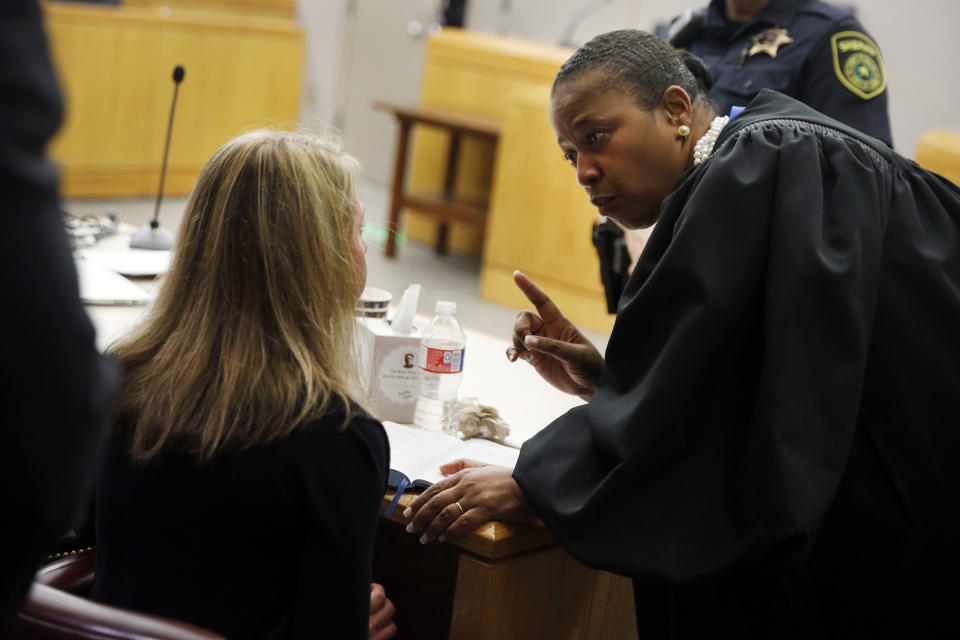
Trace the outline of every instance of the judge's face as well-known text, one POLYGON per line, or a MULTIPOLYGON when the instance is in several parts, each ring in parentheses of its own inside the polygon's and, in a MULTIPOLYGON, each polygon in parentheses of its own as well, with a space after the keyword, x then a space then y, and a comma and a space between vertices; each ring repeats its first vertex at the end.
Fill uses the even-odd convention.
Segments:
POLYGON ((638 105, 634 97, 619 90, 601 90, 588 74, 560 86, 555 92, 551 102, 552 120, 560 148, 576 171, 577 180, 601 215, 608 216, 628 228, 645 228, 656 222, 662 202, 676 180, 686 169, 689 160, 678 142, 677 128, 668 109, 660 104, 649 111, 638 105))

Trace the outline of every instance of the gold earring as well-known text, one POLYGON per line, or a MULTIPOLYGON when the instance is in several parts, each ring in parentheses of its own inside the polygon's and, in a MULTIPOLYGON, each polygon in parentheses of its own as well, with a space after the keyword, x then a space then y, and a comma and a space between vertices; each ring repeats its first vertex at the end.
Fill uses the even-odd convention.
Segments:
POLYGON ((678 127, 677 131, 679 135, 684 138, 688 137, 691 132, 690 126, 683 124, 678 127))

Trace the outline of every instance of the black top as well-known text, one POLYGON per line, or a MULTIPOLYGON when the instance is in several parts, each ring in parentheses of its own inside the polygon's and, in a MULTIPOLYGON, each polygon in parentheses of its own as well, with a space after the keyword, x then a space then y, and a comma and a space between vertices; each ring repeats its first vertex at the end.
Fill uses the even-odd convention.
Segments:
POLYGON ((0 576, 0 626, 18 609, 41 559, 74 523, 81 497, 92 485, 103 428, 103 418, 116 383, 116 372, 96 351, 94 330, 80 302, 76 275, 58 202, 56 169, 45 157, 45 147, 61 122, 61 102, 42 28, 40 8, 36 0, 6 0, 0 4, 0 206, 3 228, 0 239, 0 405, 4 408, 2 439, 0 446, 0 502, 6 551, 0 576))
POLYGON ((735 23, 726 19, 723 0, 712 0, 706 10, 688 19, 701 21, 698 29, 686 28, 676 22, 671 28, 673 34, 682 32, 692 37, 677 43, 702 59, 710 70, 715 82, 710 94, 722 114, 727 114, 732 106, 744 106, 763 88, 773 89, 795 98, 827 115, 881 140, 888 145, 892 143, 889 120, 885 70, 879 48, 848 8, 811 0, 773 0, 753 19, 745 23, 735 23), (758 39, 772 42, 778 38, 778 29, 783 31, 782 43, 769 48, 755 47, 758 39))
POLYGON ((960 429, 960 189, 892 152, 888 147, 775 92, 764 91, 720 133, 713 156, 678 179, 623 295, 598 388, 589 404, 571 410, 524 444, 514 475, 531 504, 560 542, 582 562, 635 577, 639 626, 653 637, 851 637, 903 627, 915 632, 939 622, 958 628, 951 604, 960 570, 960 429))
POLYGON ((332 414, 296 430, 285 439, 237 453, 222 454, 208 464, 198 464, 187 454, 169 453, 143 467, 131 464, 117 438, 112 442, 97 493, 97 567, 93 598, 102 602, 190 622, 232 638, 367 638, 373 542, 389 464, 388 440, 381 424, 363 413, 355 417, 344 432, 338 429, 342 415, 332 414))

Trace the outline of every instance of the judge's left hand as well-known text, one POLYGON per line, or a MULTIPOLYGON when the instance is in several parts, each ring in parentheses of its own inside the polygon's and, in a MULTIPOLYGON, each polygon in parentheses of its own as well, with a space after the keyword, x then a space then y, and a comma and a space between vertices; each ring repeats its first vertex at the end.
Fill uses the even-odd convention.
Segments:
POLYGON ((519 522, 531 522, 538 518, 528 504, 519 486, 513 479, 511 469, 468 460, 457 460, 440 467, 441 472, 448 476, 427 489, 404 512, 404 517, 413 519, 407 527, 407 533, 421 533, 421 543, 454 538, 464 534, 491 520, 503 520, 519 522))

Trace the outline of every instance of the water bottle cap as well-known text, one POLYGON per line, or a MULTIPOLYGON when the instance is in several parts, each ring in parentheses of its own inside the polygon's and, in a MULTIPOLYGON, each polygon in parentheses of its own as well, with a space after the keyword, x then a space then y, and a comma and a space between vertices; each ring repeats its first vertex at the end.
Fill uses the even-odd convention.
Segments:
POLYGON ((448 313, 452 314, 456 312, 457 307, 456 302, 448 301, 438 300, 435 309, 436 313, 448 313))

